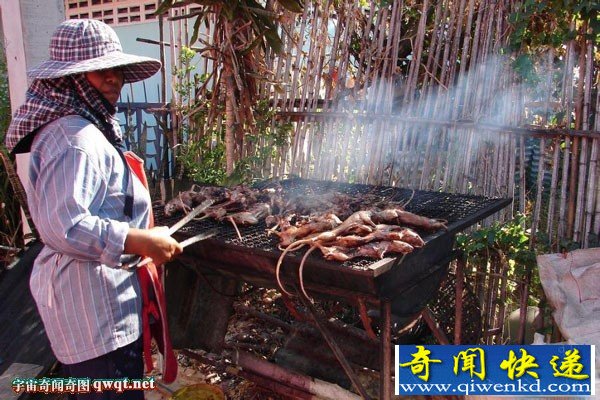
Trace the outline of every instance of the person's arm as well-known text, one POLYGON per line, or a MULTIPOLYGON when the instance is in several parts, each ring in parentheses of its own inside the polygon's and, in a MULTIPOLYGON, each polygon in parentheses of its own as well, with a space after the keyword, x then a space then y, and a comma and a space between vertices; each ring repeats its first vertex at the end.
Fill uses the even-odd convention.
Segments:
POLYGON ((174 256, 182 253, 182 247, 177 241, 169 236, 168 231, 168 227, 156 227, 152 229, 142 229, 130 228, 125 241, 124 252, 128 254, 135 254, 150 257, 157 266, 169 260, 174 256))
MULTIPOLYGON (((118 266, 123 253, 136 254, 152 257, 158 264, 181 252, 181 248, 176 241, 163 233, 159 229, 145 230, 130 228, 127 222, 104 218, 100 218, 98 214, 106 196, 110 195, 106 175, 97 161, 80 148, 69 148, 63 153, 44 165, 39 174, 35 187, 39 210, 38 214, 40 221, 36 223, 43 241, 52 248, 77 259, 97 261, 109 266, 118 266)), ((112 165, 107 165, 106 169, 112 172, 112 165)))

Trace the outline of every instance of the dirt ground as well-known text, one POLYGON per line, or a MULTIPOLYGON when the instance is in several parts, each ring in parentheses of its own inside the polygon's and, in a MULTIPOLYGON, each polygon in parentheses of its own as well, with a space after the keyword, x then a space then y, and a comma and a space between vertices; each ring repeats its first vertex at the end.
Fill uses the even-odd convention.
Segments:
MULTIPOLYGON (((157 389, 145 392, 146 400, 220 400, 215 396, 194 397, 176 396, 183 390, 199 384, 206 384, 222 394, 226 400, 285 400, 298 398, 277 393, 242 377, 231 361, 234 347, 241 349, 257 357, 271 361, 276 351, 282 347, 288 335, 282 328, 266 322, 263 320, 241 312, 234 312, 229 321, 228 329, 225 339, 225 350, 219 355, 207 353, 200 349, 188 349, 176 351, 179 366, 177 379, 173 383, 166 385, 160 381, 160 355, 155 352, 154 357, 156 369, 150 375, 156 377, 157 389)), ((278 291, 273 289, 255 288, 246 285, 235 301, 234 307, 247 307, 276 318, 285 323, 292 323, 292 318, 284 304, 278 291)), ((353 310, 340 302, 318 303, 321 311, 325 312, 327 319, 337 319, 360 327, 360 321, 353 310)), ((379 383, 377 374, 371 370, 366 373, 359 372, 361 382, 367 387, 367 391, 376 399, 379 383)), ((453 400, 461 398, 454 396, 415 396, 414 399, 453 400)), ((53 398, 55 400, 66 400, 66 396, 53 398)))
MULTIPOLYGON (((220 388, 227 400, 282 400, 294 398, 275 393, 237 375, 235 370, 227 359, 230 352, 227 347, 235 345, 261 358, 269 359, 282 344, 285 336, 280 328, 271 326, 258 319, 235 312, 231 318, 225 340, 226 348, 222 355, 217 356, 198 349, 185 349, 201 356, 203 360, 198 360, 188 355, 187 351, 176 351, 179 365, 178 376, 175 382, 169 385, 159 384, 157 390, 146 393, 146 400, 166 400, 178 390, 188 386, 203 383, 211 384, 220 388)), ((274 290, 248 287, 244 287, 242 293, 237 299, 235 305, 249 306, 257 310, 284 320, 290 320, 289 315, 279 300, 279 294, 274 290)), ((159 357, 155 355, 157 362, 159 357)))
MULTIPOLYGON (((157 390, 147 393, 146 400, 166 400, 178 390, 191 385, 202 383, 210 384, 219 387, 227 400, 283 400, 297 398, 280 394, 264 388, 240 376, 229 360, 234 347, 246 351, 259 358, 272 361, 276 351, 282 347, 289 333, 276 326, 256 317, 235 311, 229 321, 228 329, 225 339, 225 349, 222 355, 218 356, 196 349, 177 351, 179 366, 178 377, 173 384, 167 385, 159 384, 157 390), (200 360, 191 357, 189 352, 199 355, 200 360)), ((235 299, 234 308, 247 307, 289 324, 293 319, 277 290, 260 288, 244 285, 242 293, 235 299)), ((318 306, 327 320, 337 320, 362 329, 362 325, 356 311, 343 303, 335 302, 319 302, 318 306)), ((376 371, 359 371, 359 378, 369 393, 376 398, 379 386, 379 379, 376 371)), ((447 399, 450 397, 436 396, 428 396, 433 399, 447 399)))

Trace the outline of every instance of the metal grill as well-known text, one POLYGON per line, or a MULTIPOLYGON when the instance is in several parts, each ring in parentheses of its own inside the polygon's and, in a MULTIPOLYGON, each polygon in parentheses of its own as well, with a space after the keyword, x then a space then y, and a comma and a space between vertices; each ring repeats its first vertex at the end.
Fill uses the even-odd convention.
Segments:
MULTIPOLYGON (((368 194, 390 203, 406 203, 405 209, 416 214, 435 219, 444 219, 448 221, 448 230, 431 233, 420 231, 419 233, 425 242, 429 242, 438 236, 452 234, 466 228, 511 203, 511 199, 497 199, 478 196, 425 191, 416 191, 400 188, 299 179, 281 181, 285 197, 309 196, 335 191, 352 196, 363 194, 368 194)), ((278 239, 273 236, 269 237, 266 233, 267 228, 263 221, 256 225, 245 227, 239 227, 243 240, 238 239, 237 233, 229 221, 220 222, 210 219, 189 223, 180 232, 183 237, 192 236, 210 229, 217 228, 219 233, 213 239, 239 248, 258 249, 268 252, 280 253, 277 247, 278 239)), ((359 258, 342 263, 330 262, 342 267, 363 270, 378 260, 359 258)), ((178 215, 169 218, 165 217, 162 207, 157 207, 154 211, 157 224, 169 226, 182 217, 178 215)), ((317 252, 310 255, 309 260, 323 259, 317 252)), ((369 208, 369 204, 363 204, 363 209, 369 208)))

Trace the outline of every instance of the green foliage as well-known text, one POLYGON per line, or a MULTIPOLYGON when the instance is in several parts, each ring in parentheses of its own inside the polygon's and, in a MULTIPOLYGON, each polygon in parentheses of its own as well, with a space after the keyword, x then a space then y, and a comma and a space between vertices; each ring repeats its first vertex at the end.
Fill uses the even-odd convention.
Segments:
POLYGON ((10 97, 9 93, 8 78, 7 69, 5 60, 0 60, 0 140, 3 142, 5 134, 11 119, 10 97))
POLYGON ((176 92, 179 94, 181 101, 189 101, 194 85, 193 80, 189 79, 195 69, 195 65, 192 64, 192 61, 197 52, 185 45, 180 49, 179 58, 182 68, 176 68, 173 72, 177 79, 175 87, 176 92))
POLYGON ((509 15, 509 21, 514 29, 510 39, 510 45, 515 50, 523 49, 528 50, 533 50, 544 47, 551 47, 556 48, 576 37, 577 30, 586 24, 591 32, 583 32, 590 39, 597 39, 600 32, 600 22, 599 17, 600 3, 592 0, 583 1, 579 0, 526 0, 517 5, 515 12, 509 15), (575 31, 570 26, 572 22, 576 22, 575 31))
POLYGON ((529 54, 519 54, 513 62, 513 67, 516 72, 520 75, 524 82, 534 87, 542 80, 539 74, 537 74, 532 56, 529 54))
MULTIPOLYGON (((293 127, 292 123, 276 124, 271 124, 276 112, 269 105, 267 99, 258 102, 253 110, 256 128, 254 132, 246 134, 244 139, 254 152, 238 161, 233 172, 228 176, 226 172, 225 147, 223 143, 224 127, 213 122, 211 126, 206 112, 198 112, 194 114, 194 126, 202 126, 206 135, 197 140, 189 139, 181 145, 177 159, 180 166, 183 170, 183 177, 196 182, 227 186, 250 182, 256 179, 262 179, 261 169, 270 159, 278 157, 283 147, 289 144, 293 127), (221 130, 217 132, 219 126, 221 130)), ((187 134, 186 137, 190 138, 195 135, 187 134)), ((187 125, 184 129, 190 129, 187 125)))
POLYGON ((537 271, 536 251, 547 253, 548 249, 542 248, 535 249, 530 246, 530 232, 524 228, 526 224, 526 216, 519 214, 513 220, 503 223, 495 223, 489 227, 483 228, 467 234, 458 234, 457 239, 457 246, 465 252, 469 262, 481 265, 487 265, 494 256, 508 265, 507 277, 512 280, 523 280, 531 273, 530 292, 530 303, 535 306, 542 296, 542 290, 537 271))
MULTIPOLYGON (((303 12, 304 0, 278 0, 274 2, 265 2, 254 0, 241 0, 223 1, 201 0, 194 3, 204 6, 186 17, 195 16, 191 45, 198 41, 200 28, 204 23, 214 40, 207 54, 212 60, 217 73, 209 75, 215 84, 198 86, 198 80, 188 81, 192 71, 191 61, 194 54, 189 48, 182 48, 180 56, 181 68, 174 72, 179 82, 176 86, 181 99, 181 103, 174 106, 183 120, 180 124, 179 143, 185 144, 176 156, 185 171, 177 171, 193 179, 207 177, 194 164, 199 162, 208 168, 208 179, 224 182, 221 169, 224 163, 228 171, 234 170, 227 179, 231 181, 245 180, 262 167, 261 162, 265 160, 264 152, 273 153, 267 149, 247 148, 246 143, 260 140, 260 146, 272 147, 283 141, 279 136, 281 129, 271 129, 268 114, 261 113, 255 103, 257 97, 258 79, 265 79, 264 54, 269 49, 279 54, 283 47, 278 28, 282 15, 272 7, 276 2, 286 10, 295 13, 303 12), (226 142, 226 151, 213 144, 226 142), (195 87, 198 91, 192 100, 191 93, 195 87), (223 123, 226 131, 221 132, 223 123), (223 164, 223 156, 228 157, 223 164)), ((160 14, 180 5, 172 0, 163 0, 155 13, 160 14)), ((206 41, 200 40, 204 46, 206 41)))
MULTIPOLYGON (((183 47, 179 55, 181 68, 176 69, 173 73, 177 78, 175 89, 180 96, 181 101, 177 108, 183 118, 180 125, 179 140, 177 159, 184 178, 194 181, 209 184, 229 186, 249 182, 258 177, 261 168, 270 157, 277 157, 282 146, 288 144, 292 128, 292 123, 272 125, 275 112, 266 100, 260 101, 254 105, 253 114, 256 128, 243 136, 246 143, 255 149, 254 153, 243 158, 236 163, 234 171, 228 176, 226 170, 224 135, 224 126, 218 123, 218 118, 211 120, 207 111, 211 103, 198 101, 192 103, 191 94, 194 88, 206 81, 207 75, 195 75, 190 79, 195 69, 191 62, 197 52, 187 47, 183 47)), ((213 110, 223 118, 224 109, 213 110)), ((214 93, 209 92, 206 97, 212 97, 214 93)))
POLYGON ((225 149, 223 143, 218 143, 213 146, 207 143, 208 137, 204 137, 201 141, 195 142, 188 142, 181 146, 180 152, 178 156, 178 161, 181 165, 184 171, 185 176, 194 181, 210 184, 219 185, 223 183, 226 177, 224 161, 224 157, 225 149))
MULTIPOLYGON (((252 40, 253 43, 259 43, 269 47, 278 53, 282 51, 283 43, 277 31, 276 20, 277 16, 265 6, 263 2, 252 0, 233 0, 224 2, 212 0, 197 0, 195 3, 205 7, 204 11, 197 15, 193 28, 192 43, 198 38, 200 26, 202 21, 208 18, 212 18, 216 15, 218 19, 224 19, 231 21, 238 19, 243 19, 250 22, 256 35, 257 41, 252 40)), ((302 13, 304 8, 304 2, 301 0, 276 0, 285 10, 295 13, 302 13)), ((167 12, 169 9, 178 6, 171 0, 164 0, 159 6, 155 13, 160 14, 167 12)))
POLYGON ((561 46, 570 40, 579 38, 592 40, 600 43, 600 3, 596 0, 524 0, 516 5, 515 11, 509 15, 508 20, 513 29, 509 39, 509 50, 518 51, 521 55, 514 60, 514 67, 523 77, 526 82, 530 83, 534 73, 533 63, 528 57, 533 54, 552 48, 559 52, 563 51, 561 46))

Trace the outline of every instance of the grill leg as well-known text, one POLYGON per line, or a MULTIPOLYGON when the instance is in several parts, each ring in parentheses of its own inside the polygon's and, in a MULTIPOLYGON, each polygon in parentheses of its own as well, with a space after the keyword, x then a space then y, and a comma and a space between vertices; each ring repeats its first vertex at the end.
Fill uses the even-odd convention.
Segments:
POLYGON ((428 326, 431 330, 438 342, 443 345, 448 345, 450 343, 444 332, 442 330, 439 324, 435 319, 434 315, 428 307, 425 307, 421 312, 421 314, 428 326))
POLYGON ((392 380, 391 375, 391 302, 387 300, 381 301, 380 312, 383 319, 381 324, 380 349, 381 364, 380 375, 380 400, 390 400, 392 392, 391 381, 392 380))
POLYGON ((376 340, 377 336, 373 330, 371 326, 371 321, 367 313, 367 309, 364 298, 358 297, 358 306, 360 318, 362 322, 364 328, 369 338, 376 340))
POLYGON ((354 386, 364 400, 371 400, 371 397, 367 394, 366 390, 361 383, 349 362, 347 360, 337 343, 325 325, 324 321, 315 307, 310 300, 299 294, 299 298, 312 316, 316 326, 322 335, 338 361, 339 362, 354 386))
POLYGON ((457 345, 461 344, 461 338, 463 306, 464 275, 464 271, 466 262, 464 255, 460 255, 457 261, 456 272, 456 282, 455 287, 456 291, 455 304, 455 319, 454 340, 454 344, 457 345))

